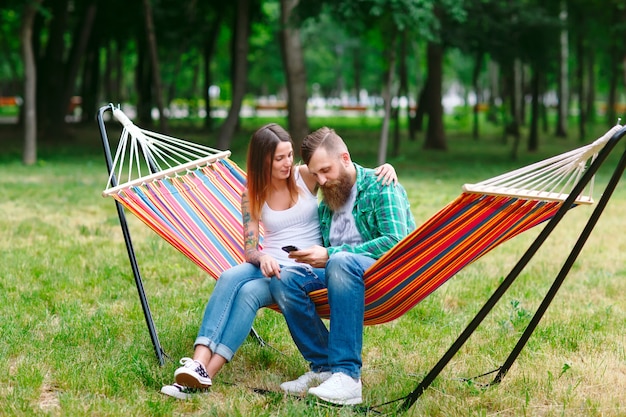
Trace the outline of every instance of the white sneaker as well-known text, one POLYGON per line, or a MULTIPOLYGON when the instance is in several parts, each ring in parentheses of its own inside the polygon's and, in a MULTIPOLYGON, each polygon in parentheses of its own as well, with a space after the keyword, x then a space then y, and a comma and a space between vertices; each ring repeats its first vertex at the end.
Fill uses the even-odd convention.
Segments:
POLYGON ((170 385, 166 385, 161 388, 161 393, 181 400, 185 400, 191 398, 192 394, 196 390, 188 388, 176 383, 170 385))
POLYGON ((309 389, 308 393, 330 403, 342 405, 351 405, 360 404, 362 401, 362 384, 360 379, 356 380, 344 373, 340 372, 338 373, 333 373, 332 376, 319 386, 309 389))
POLYGON ((180 363, 184 366, 177 368, 174 374, 176 383, 187 387, 203 389, 211 386, 212 382, 203 364, 190 358, 181 358, 180 363))
POLYGON ((292 394, 297 395, 306 392, 309 386, 319 384, 327 380, 332 376, 332 372, 314 372, 310 371, 300 376, 300 377, 295 380, 290 381, 282 383, 280 386, 287 394, 292 394))

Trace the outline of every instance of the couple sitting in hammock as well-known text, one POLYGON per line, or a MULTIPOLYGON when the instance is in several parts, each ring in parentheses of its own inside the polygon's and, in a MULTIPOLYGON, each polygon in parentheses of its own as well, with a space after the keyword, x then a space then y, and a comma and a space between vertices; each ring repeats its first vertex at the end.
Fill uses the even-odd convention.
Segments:
POLYGON ((353 163, 345 143, 332 129, 324 127, 307 136, 302 143, 302 159, 306 165, 294 165, 293 143, 289 134, 277 124, 267 124, 252 135, 247 154, 247 186, 242 198, 245 262, 226 271, 219 278, 207 305, 194 347, 193 358, 181 358, 181 367, 175 371, 175 383, 162 387, 162 393, 181 399, 188 398, 191 391, 211 387, 211 380, 226 362, 230 361, 251 330, 258 309, 277 303, 280 308, 296 344, 311 370, 293 381, 284 382, 280 387, 287 393, 297 395, 308 393, 328 402, 343 405, 362 403, 361 364, 364 305, 364 272, 379 258, 416 227, 404 188, 398 184, 395 170, 388 163, 372 171, 353 163), (327 287, 331 312, 330 331, 318 315, 307 293, 327 287), (264 229, 263 249, 259 251, 259 225, 262 221, 264 229), (317 188, 322 190, 323 199, 318 209, 317 188))

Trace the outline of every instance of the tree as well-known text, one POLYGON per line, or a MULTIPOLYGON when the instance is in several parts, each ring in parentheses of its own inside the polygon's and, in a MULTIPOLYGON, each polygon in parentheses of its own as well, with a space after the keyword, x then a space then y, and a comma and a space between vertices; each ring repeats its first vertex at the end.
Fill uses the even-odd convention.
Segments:
POLYGON ((67 63, 67 71, 63 86, 62 96, 60 97, 61 103, 65 103, 66 106, 58 107, 53 119, 58 123, 63 123, 72 98, 75 94, 78 75, 84 58, 86 54, 87 46, 89 41, 94 39, 91 35, 97 9, 97 5, 96 1, 91 1, 86 3, 80 20, 80 24, 75 27, 75 33, 73 37, 74 40, 67 63))
POLYGON ((160 128, 165 134, 168 130, 167 116, 164 111, 165 107, 163 92, 157 48, 157 43, 155 33, 153 18, 152 8, 149 0, 143 0, 144 15, 147 41, 149 50, 149 56, 152 73, 152 80, 154 87, 154 92, 159 113, 160 128))
POLYGON ((222 20, 220 14, 216 14, 212 21, 208 25, 209 30, 202 44, 202 53, 203 57, 202 66, 204 78, 203 96, 205 100, 205 113, 206 113, 204 126, 210 130, 213 128, 213 119, 211 113, 211 98, 209 91, 212 85, 212 80, 211 63, 215 53, 215 47, 221 25, 218 23, 222 20))
POLYGON ((443 119, 442 93, 443 57, 443 48, 441 44, 432 41, 428 43, 427 50, 428 79, 429 85, 426 106, 426 111, 428 115, 428 124, 426 137, 423 145, 425 149, 447 150, 447 145, 444 132, 443 119))
POLYGON ((34 19, 42 0, 34 0, 26 2, 24 6, 22 21, 22 25, 20 33, 24 66, 24 124, 25 128, 24 133, 23 163, 29 166, 37 162, 37 129, 36 106, 36 80, 37 72, 34 55, 32 47, 32 39, 34 19))
POLYGON ((288 106, 288 119, 289 129, 294 140, 296 149, 299 149, 302 139, 310 132, 307 116, 307 105, 308 99, 306 77, 306 73, 304 62, 299 29, 300 20, 293 11, 297 5, 299 0, 281 0, 281 26, 280 35, 283 64, 287 82, 288 106))
POLYGON ((217 147, 220 149, 226 149, 230 147, 230 141, 234 133, 239 121, 239 115, 246 90, 246 86, 248 69, 247 56, 249 48, 250 20, 251 0, 237 0, 236 5, 236 9, 234 31, 232 42, 232 50, 233 50, 231 62, 232 68, 232 93, 231 104, 226 118, 221 126, 218 134, 217 147))
POLYGON ((37 72, 37 110, 38 122, 44 135, 53 132, 63 131, 65 124, 65 118, 71 97, 75 91, 80 65, 84 56, 88 39, 90 35, 95 16, 95 0, 72 3, 67 0, 44 0, 40 10, 46 10, 46 14, 38 13, 33 26, 33 46, 37 60, 36 64, 38 68, 43 68, 47 70, 37 72))
POLYGON ((388 64, 387 72, 384 78, 385 82, 383 86, 383 92, 382 96, 384 103, 384 113, 383 124, 381 129, 377 161, 378 165, 382 165, 386 160, 387 149, 388 145, 389 127, 391 116, 391 103, 393 95, 392 88, 394 80, 395 70, 397 58, 396 43, 397 45, 398 30, 394 27, 390 28, 391 34, 389 37, 390 42, 388 52, 386 55, 388 64))
POLYGON ((560 19, 563 24, 559 39, 560 52, 559 57, 558 92, 557 117, 556 136, 561 137, 567 137, 567 123, 569 108, 569 85, 568 81, 569 75, 568 63, 569 47, 567 26, 566 23, 568 14, 566 0, 561 1, 560 19))
MULTIPOLYGON (((394 83, 396 61, 398 51, 394 50, 398 44, 396 40, 399 33, 410 30, 413 36, 422 36, 434 39, 438 37, 439 33, 436 29, 440 23, 433 12, 435 5, 441 3, 442 9, 449 8, 450 16, 458 16, 462 1, 456 0, 436 0, 417 2, 410 0, 373 0, 369 2, 354 2, 349 0, 335 1, 317 1, 309 0, 300 2, 306 8, 308 16, 319 16, 323 10, 344 27, 345 31, 355 38, 365 38, 369 36, 380 40, 380 44, 382 48, 380 55, 384 62, 382 91, 388 96, 386 100, 391 100, 392 96, 391 87, 394 83)), ((391 104, 385 102, 385 111, 380 138, 378 160, 383 162, 386 158, 391 104)), ((432 117, 442 117, 442 110, 438 114, 435 110, 432 117)), ((427 90, 436 93, 441 91, 441 87, 427 90)), ((438 123, 442 126, 441 122, 433 121, 433 127, 438 123)))
POLYGON ((425 111, 428 115, 428 125, 424 145, 425 149, 447 150, 443 119, 442 93, 443 73, 443 59, 445 47, 451 45, 450 38, 447 34, 449 29, 465 21, 466 15, 461 3, 453 0, 442 0, 433 2, 434 10, 433 14, 434 20, 434 27, 427 46, 427 79, 428 87, 425 91, 425 111))

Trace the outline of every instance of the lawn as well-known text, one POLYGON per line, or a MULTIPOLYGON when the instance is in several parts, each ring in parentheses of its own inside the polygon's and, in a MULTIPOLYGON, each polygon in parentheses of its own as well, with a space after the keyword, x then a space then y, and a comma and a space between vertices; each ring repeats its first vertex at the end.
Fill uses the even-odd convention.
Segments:
MULTIPOLYGON (((358 416, 356 409, 323 406, 308 398, 285 397, 277 392, 280 383, 306 372, 306 365, 292 342, 281 315, 271 310, 261 310, 254 325, 266 346, 249 337, 235 357, 216 378, 209 392, 181 402, 159 394, 160 386, 171 382, 178 359, 192 354, 192 343, 215 281, 129 214, 129 226, 156 328, 167 359, 164 367, 158 364, 142 312, 113 201, 100 195, 108 180, 95 124, 74 128, 59 144, 40 143, 39 163, 29 168, 20 163, 20 132, 12 127, 0 126, 0 138, 4 145, 0 155, 0 254, 0 370, 0 414, 10 416, 42 415, 153 416, 190 415, 235 416, 358 416)), ((569 275, 514 365, 500 384, 485 388, 494 375, 478 376, 500 367, 529 323, 594 207, 580 207, 570 212, 489 315, 416 403, 403 416, 523 416, 625 416, 624 395, 626 388, 626 313, 623 295, 626 291, 626 217, 626 188, 622 182, 614 194, 569 275)), ((408 394, 434 366, 498 286, 541 230, 540 226, 505 243, 466 268, 397 321, 364 329, 363 376, 365 405, 393 414, 398 404, 381 405, 408 394)), ((578 139, 543 139, 539 153, 520 152, 519 160, 511 161, 509 147, 494 133, 476 141, 461 131, 449 130, 449 152, 423 151, 420 141, 403 141, 400 156, 390 158, 409 194, 414 215, 419 224, 458 195, 464 183, 479 181, 581 145, 578 139)), ((358 119, 328 122, 346 139, 355 160, 371 167, 375 163, 378 137, 377 123, 358 119)), ((233 159, 243 166, 246 143, 251 133, 263 120, 247 120, 233 143, 233 159)), ((597 201, 625 145, 620 143, 597 177, 594 196, 597 201)), ((211 136, 195 129, 180 129, 181 134, 193 140, 210 141, 211 136)), ((324 122, 312 121, 313 128, 324 122)))

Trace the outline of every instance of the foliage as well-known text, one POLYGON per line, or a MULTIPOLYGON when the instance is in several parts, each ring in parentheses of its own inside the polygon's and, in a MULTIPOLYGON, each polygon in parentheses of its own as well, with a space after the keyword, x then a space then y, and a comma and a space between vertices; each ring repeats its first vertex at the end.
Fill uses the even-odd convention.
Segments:
MULTIPOLYGON (((403 74, 390 88, 408 96, 412 105, 418 101, 420 93, 426 90, 426 44, 431 41, 440 41, 444 47, 443 89, 454 87, 464 97, 490 98, 492 121, 506 121, 511 107, 511 61, 521 59, 524 75, 521 91, 529 92, 531 75, 542 69, 541 94, 546 101, 558 93, 559 39, 562 30, 567 30, 570 39, 569 76, 573 88, 569 98, 571 111, 568 123, 593 121, 597 104, 610 100, 616 109, 624 98, 619 88, 624 84, 622 67, 624 23, 623 4, 615 0, 587 2, 579 0, 527 0, 515 2, 506 0, 393 0, 327 1, 301 0, 297 8, 302 40, 309 97, 328 99, 328 111, 361 99, 373 110, 379 109, 394 31, 403 31, 407 41, 404 49, 398 51, 397 75, 403 74), (590 116, 577 118, 585 101, 590 103, 590 116), (491 63, 498 64, 499 73, 492 76, 488 71, 491 63), (564 5, 569 13, 563 23, 559 16, 564 5)), ((144 21, 140 2, 109 1, 98 5, 93 27, 84 37, 78 35, 87 7, 97 1, 44 0, 36 26, 35 43, 40 67, 38 116, 46 121, 46 113, 55 113, 57 122, 65 122, 69 96, 82 96, 80 120, 89 124, 99 105, 107 102, 126 103, 140 108, 139 115, 149 124, 154 97, 146 55, 144 21), (89 44, 75 68, 70 58, 83 39, 89 44)), ((209 103, 219 111, 229 108, 232 91, 232 27, 236 13, 235 2, 226 3, 216 0, 180 3, 172 0, 152 0, 164 93, 173 113, 178 103, 209 103), (219 96, 206 101, 206 81, 218 87, 219 96), (205 74, 204 65, 208 62, 209 72, 205 74)), ((250 69, 246 87, 246 105, 253 107, 260 98, 275 97, 280 101, 285 100, 286 82, 278 37, 280 0, 252 0, 252 21, 248 60, 250 69)), ((23 1, 7 0, 0 7, 0 96, 23 96, 24 81, 18 39, 23 1)), ((38 123, 40 136, 68 127, 38 123)), ((523 125, 529 122, 530 112, 523 109, 523 125)), ((611 123, 621 115, 605 112, 611 123)), ((196 118, 203 114, 197 104, 192 114, 196 118)), ((205 118, 207 128, 217 127, 205 118)))

